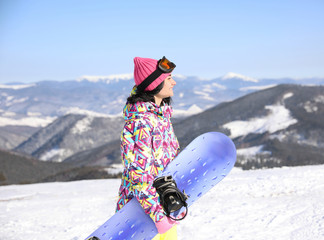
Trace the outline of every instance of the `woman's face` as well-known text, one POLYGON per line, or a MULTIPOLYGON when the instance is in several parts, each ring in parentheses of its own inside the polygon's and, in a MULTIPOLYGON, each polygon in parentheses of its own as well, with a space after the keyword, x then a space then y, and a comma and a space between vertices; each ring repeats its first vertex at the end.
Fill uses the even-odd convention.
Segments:
POLYGON ((174 95, 173 90, 173 88, 176 84, 175 79, 174 81, 171 75, 169 75, 164 81, 164 85, 160 92, 157 94, 155 96, 161 99, 167 98, 168 97, 172 97, 174 95))

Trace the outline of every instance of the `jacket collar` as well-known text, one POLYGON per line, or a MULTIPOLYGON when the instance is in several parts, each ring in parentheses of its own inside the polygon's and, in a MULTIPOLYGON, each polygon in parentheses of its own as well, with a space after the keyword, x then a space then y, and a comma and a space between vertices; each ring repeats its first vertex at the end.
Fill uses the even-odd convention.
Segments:
POLYGON ((172 115, 172 111, 173 113, 172 107, 168 105, 159 106, 156 104, 152 102, 138 102, 134 104, 126 103, 126 104, 123 111, 123 115, 126 121, 127 120, 141 117, 142 114, 152 113, 156 115, 161 118, 170 118, 172 115))

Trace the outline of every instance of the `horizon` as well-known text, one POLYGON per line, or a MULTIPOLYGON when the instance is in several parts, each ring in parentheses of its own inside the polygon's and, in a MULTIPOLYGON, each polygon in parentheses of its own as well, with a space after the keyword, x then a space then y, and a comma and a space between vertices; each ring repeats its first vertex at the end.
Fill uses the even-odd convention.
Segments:
POLYGON ((256 0, 219 2, 210 0, 202 2, 180 0, 169 5, 143 0, 139 2, 126 1, 120 2, 99 0, 94 2, 79 0, 64 1, 60 0, 54 2, 37 0, 23 1, 2 0, 0 4, 0 71, 0 83, 24 82, 28 83, 47 80, 60 81, 74 80, 84 76, 105 76, 118 75, 133 72, 133 58, 137 56, 159 59, 164 55, 178 66, 174 72, 186 76, 194 76, 204 79, 213 79, 231 72, 257 79, 269 78, 274 79, 290 78, 299 79, 324 78, 324 32, 319 30, 324 28, 324 2, 319 0, 304 1, 300 0, 261 2, 256 0))
MULTIPOLYGON (((59 80, 53 79, 47 79, 36 81, 28 81, 24 82, 22 81, 4 82, 0 82, 0 89, 7 85, 9 86, 12 85, 12 86, 22 84, 26 85, 30 84, 31 85, 40 82, 47 82, 45 81, 54 82, 64 82, 71 81, 80 82, 86 80, 90 82, 99 82, 105 80, 116 80, 127 81, 133 79, 133 73, 123 74, 114 74, 103 76, 84 76, 78 77, 74 79, 59 80)), ((251 79, 250 82, 254 80, 258 81, 256 83, 263 80, 270 80, 279 81, 285 79, 293 80, 297 82, 300 81, 310 79, 324 79, 324 77, 306 77, 302 78, 284 77, 272 78, 268 77, 260 78, 250 78, 249 76, 245 76, 237 73, 229 72, 220 76, 209 78, 202 78, 198 76, 188 76, 180 74, 174 74, 173 76, 177 78, 177 80, 184 80, 188 78, 196 78, 201 81, 210 81, 218 79, 225 81, 228 79, 234 78, 243 79, 244 78, 251 79)))

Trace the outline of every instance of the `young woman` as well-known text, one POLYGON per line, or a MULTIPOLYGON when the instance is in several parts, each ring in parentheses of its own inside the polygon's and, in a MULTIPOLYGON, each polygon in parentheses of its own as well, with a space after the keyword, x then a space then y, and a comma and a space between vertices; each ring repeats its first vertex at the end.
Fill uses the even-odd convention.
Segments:
POLYGON ((121 209, 128 201, 135 197, 142 206, 144 210, 154 221, 159 233, 154 239, 177 239, 176 226, 174 221, 166 217, 159 201, 159 197, 153 185, 153 181, 176 156, 180 150, 178 141, 174 133, 170 119, 172 114, 171 101, 173 94, 173 88, 176 84, 172 77, 171 73, 176 66, 164 57, 158 61, 153 59, 136 57, 134 59, 134 75, 135 85, 128 99, 123 111, 125 123, 121 136, 121 146, 122 160, 124 167, 117 205, 117 211, 121 209))

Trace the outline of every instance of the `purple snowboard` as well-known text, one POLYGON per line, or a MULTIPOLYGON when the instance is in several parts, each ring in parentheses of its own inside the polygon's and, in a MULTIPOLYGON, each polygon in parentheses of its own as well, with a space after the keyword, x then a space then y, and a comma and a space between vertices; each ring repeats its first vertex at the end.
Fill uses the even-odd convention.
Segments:
MULTIPOLYGON (((216 132, 209 132, 199 136, 190 143, 167 167, 160 176, 172 175, 180 191, 184 190, 189 197, 187 201, 189 207, 198 199, 224 178, 234 166, 236 159, 236 151, 234 143, 224 134, 216 132)), ((115 214, 106 222, 90 235, 87 239, 96 239, 105 240, 122 239, 147 240, 151 239, 158 233, 154 223, 151 219, 144 211, 136 199, 132 199, 120 211, 115 214)))

